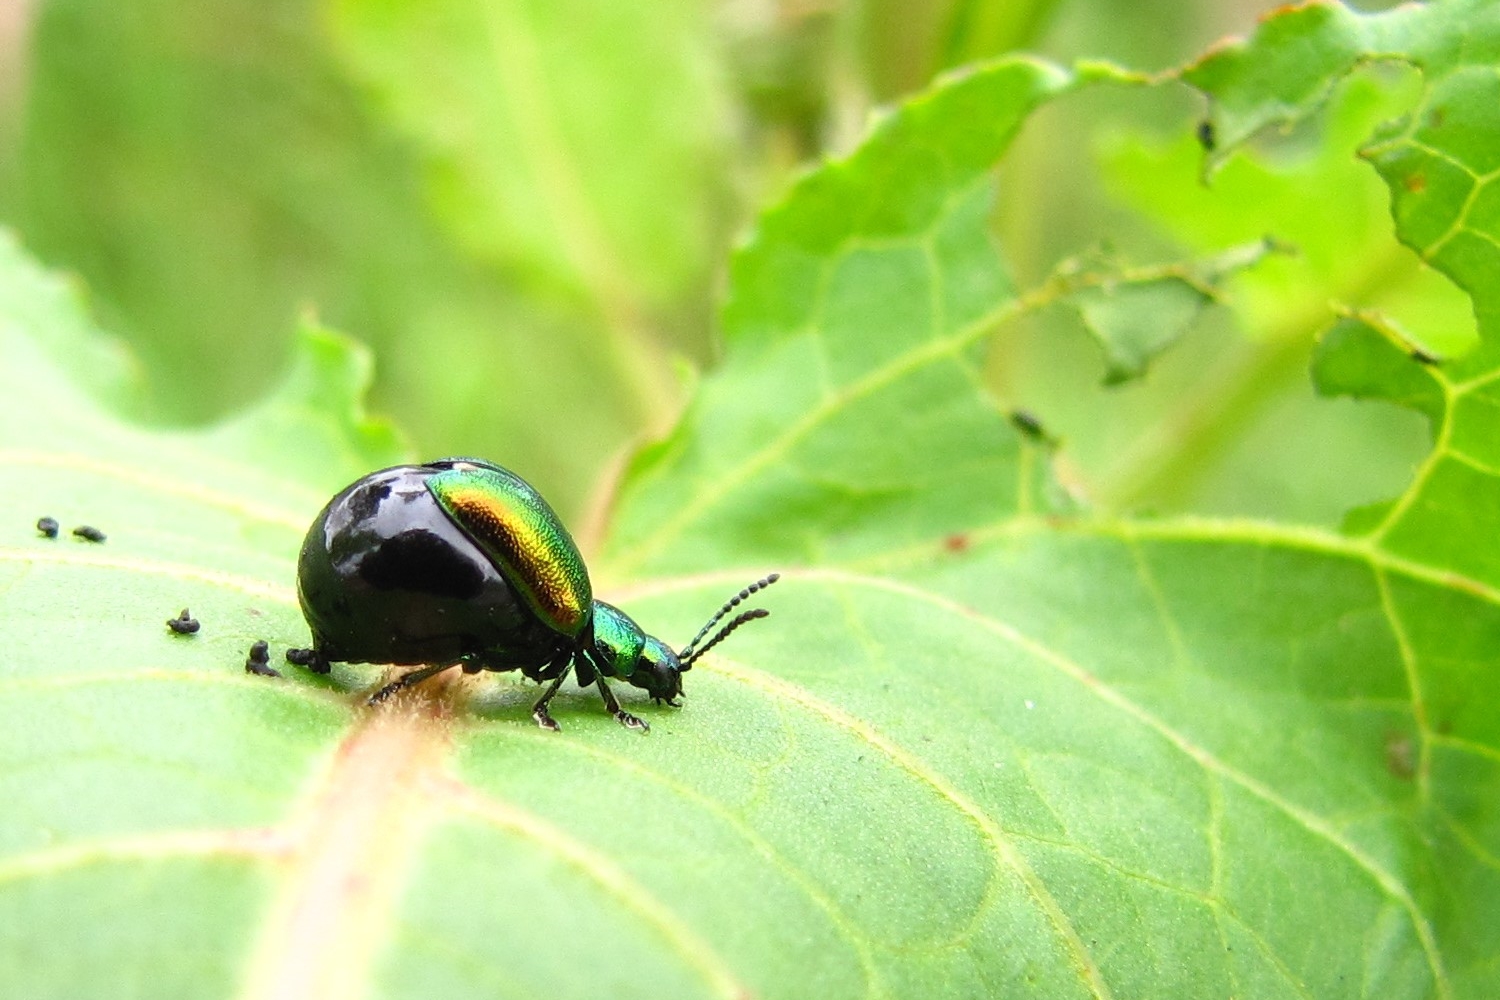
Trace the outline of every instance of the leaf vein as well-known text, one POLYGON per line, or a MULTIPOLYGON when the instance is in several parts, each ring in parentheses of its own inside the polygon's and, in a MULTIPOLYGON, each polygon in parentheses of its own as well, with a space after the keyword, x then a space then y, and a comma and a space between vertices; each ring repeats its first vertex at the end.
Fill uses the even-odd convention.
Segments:
POLYGON ((578 869, 623 906, 643 916, 704 979, 716 993, 730 1000, 744 1000, 753 994, 730 969, 724 959, 684 921, 607 856, 536 815, 505 801, 489 798, 448 775, 429 779, 432 788, 449 806, 504 831, 522 837, 578 869))
MULTIPOLYGON (((937 771, 867 723, 790 681, 719 656, 703 663, 704 668, 783 699, 795 702, 862 740, 942 796, 976 825, 994 851, 997 865, 1013 872, 1021 881, 1034 902, 1054 928, 1073 961, 1076 971, 1094 996, 1105 1000, 1111 993, 1072 922, 1044 884, 1006 837, 1005 832, 983 809, 937 771)), ((845 574, 809 572, 806 577, 836 579, 857 584, 872 582, 845 574)))
POLYGON ((78 566, 118 570, 210 584, 289 605, 296 605, 295 593, 289 588, 237 574, 193 566, 90 552, 71 552, 61 549, 46 551, 0 548, 0 562, 15 562, 24 564, 78 566))
POLYGON ((248 828, 235 830, 205 830, 181 831, 90 840, 30 851, 0 860, 0 884, 50 876, 61 872, 99 864, 133 861, 168 860, 191 857, 228 857, 282 860, 291 852, 293 844, 284 832, 270 828, 248 828))
MULTIPOLYGON (((889 995, 875 962, 870 938, 857 928, 853 920, 833 899, 823 892, 807 873, 794 864, 769 841, 723 804, 696 789, 661 772, 644 766, 637 761, 580 741, 564 743, 564 750, 578 753, 642 779, 657 783, 682 798, 692 802, 731 829, 757 853, 802 890, 812 904, 823 912, 835 928, 854 950, 866 980, 866 996, 883 997, 889 995)), ((542 743, 555 750, 560 743, 546 734, 529 731, 507 731, 506 735, 531 743, 542 743)))
POLYGON ((1408 890, 1372 858, 1338 833, 1321 817, 1281 796, 1270 786, 1228 764, 1104 682, 1082 666, 1002 621, 909 584, 832 570, 807 572, 807 579, 826 579, 878 589, 920 600, 979 625, 1077 681, 1086 690, 1162 736, 1206 771, 1216 773, 1279 811, 1313 835, 1339 850, 1371 878, 1378 888, 1404 909, 1426 957, 1439 997, 1452 995, 1432 926, 1408 890))
MULTIPOLYGON (((300 532, 305 530, 312 517, 306 513, 297 513, 254 501, 236 493, 230 493, 190 483, 173 480, 156 469, 148 471, 72 453, 0 449, 0 462, 8 466, 29 466, 47 468, 61 468, 76 472, 82 472, 130 484, 152 493, 168 495, 218 508, 249 519, 287 527, 300 532)), ((320 503, 309 498, 309 505, 320 503)))
POLYGON ((1415 653, 1398 609, 1385 572, 1376 568, 1374 573, 1383 612, 1388 622, 1399 651, 1411 701, 1411 711, 1421 743, 1419 747, 1416 778, 1420 802, 1427 803, 1431 798, 1431 731, 1415 653))

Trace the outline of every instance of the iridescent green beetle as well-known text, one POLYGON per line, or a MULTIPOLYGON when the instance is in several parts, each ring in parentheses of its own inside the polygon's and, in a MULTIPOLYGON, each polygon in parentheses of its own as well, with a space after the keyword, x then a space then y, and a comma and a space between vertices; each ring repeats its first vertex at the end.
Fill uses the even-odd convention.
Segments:
POLYGON ((646 722, 623 710, 604 679, 615 676, 647 691, 654 700, 676 706, 683 671, 742 624, 770 614, 762 609, 742 610, 701 647, 697 644, 744 600, 779 579, 773 573, 733 596, 681 652, 647 634, 622 610, 593 598, 587 570, 574 542, 551 507, 527 482, 502 467, 473 458, 449 458, 422 465, 399 466, 368 474, 336 495, 314 521, 303 543, 298 566, 298 596, 314 640, 311 649, 288 650, 287 660, 326 673, 333 661, 422 665, 381 688, 369 699, 371 704, 456 665, 466 672, 519 670, 534 681, 551 681, 532 713, 543 729, 558 730, 547 706, 567 676, 575 670, 580 686, 597 685, 607 708, 626 727, 647 730, 646 722))

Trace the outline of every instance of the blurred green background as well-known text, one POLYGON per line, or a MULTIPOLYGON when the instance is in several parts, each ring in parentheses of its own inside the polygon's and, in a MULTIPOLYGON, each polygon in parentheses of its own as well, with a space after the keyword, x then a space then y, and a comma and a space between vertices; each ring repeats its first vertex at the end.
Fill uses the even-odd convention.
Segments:
MULTIPOLYGON (((574 521, 589 521, 627 447, 668 427, 715 352, 715 310, 731 245, 804 162, 847 149, 876 108, 919 90, 946 67, 1019 49, 1061 60, 1102 56, 1145 70, 1182 64, 1223 34, 1248 32, 1273 2, 1089 0, 655 0, 135 0, 0 0, 0 219, 46 264, 79 276, 102 323, 132 344, 142 380, 119 404, 147 421, 206 421, 265 391, 283 363, 298 319, 308 313, 371 344, 379 363, 372 405, 405 428, 419 454, 480 453, 522 471, 574 521)), ((985 369, 1001 405, 1028 407, 1065 441, 1063 472, 1082 497, 1126 510, 1275 516, 1333 524, 1345 507, 1396 492, 1425 448, 1425 429, 1411 413, 1312 398, 1306 359, 1332 302, 1386 308, 1437 351, 1459 351, 1472 334, 1465 300, 1392 241, 1383 188, 1354 153, 1371 126, 1413 99, 1415 73, 1378 67, 1343 88, 1317 129, 1266 137, 1203 186, 1194 129, 1203 101, 1184 87, 1120 88, 1051 106, 1032 122, 1004 169, 995 231, 1021 282, 1035 283, 1072 254, 1103 252, 1128 264, 1164 263, 1272 234, 1299 249, 1233 281, 1225 300, 1141 382, 1103 389, 1103 363, 1075 315, 1060 309, 997 336, 985 369)))

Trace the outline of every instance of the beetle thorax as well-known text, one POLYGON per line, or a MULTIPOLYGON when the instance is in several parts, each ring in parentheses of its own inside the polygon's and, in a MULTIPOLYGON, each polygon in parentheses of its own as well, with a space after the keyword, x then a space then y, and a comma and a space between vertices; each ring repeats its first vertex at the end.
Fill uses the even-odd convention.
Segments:
POLYGON ((644 632, 634 620, 614 606, 601 601, 595 601, 593 607, 593 631, 595 648, 605 667, 611 668, 613 676, 628 678, 639 664, 646 639, 644 632))

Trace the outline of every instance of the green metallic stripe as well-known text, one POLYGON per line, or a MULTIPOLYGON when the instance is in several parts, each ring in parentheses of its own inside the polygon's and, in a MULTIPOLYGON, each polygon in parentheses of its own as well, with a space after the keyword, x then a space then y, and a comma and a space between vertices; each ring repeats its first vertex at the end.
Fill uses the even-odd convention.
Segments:
POLYGON ((425 483, 444 510, 496 565, 539 619, 562 634, 577 637, 587 622, 593 602, 586 566, 571 536, 547 502, 525 481, 505 470, 494 468, 462 468, 434 473, 425 483))

